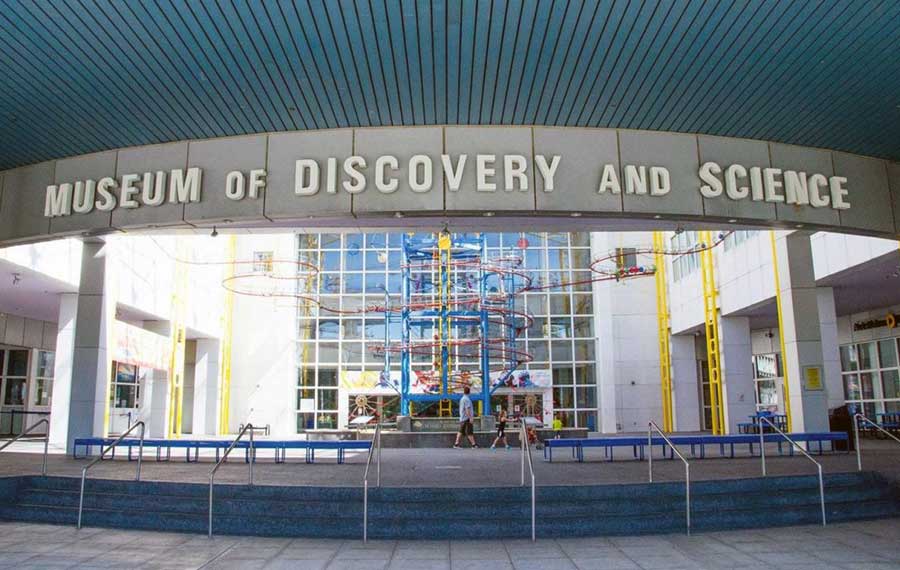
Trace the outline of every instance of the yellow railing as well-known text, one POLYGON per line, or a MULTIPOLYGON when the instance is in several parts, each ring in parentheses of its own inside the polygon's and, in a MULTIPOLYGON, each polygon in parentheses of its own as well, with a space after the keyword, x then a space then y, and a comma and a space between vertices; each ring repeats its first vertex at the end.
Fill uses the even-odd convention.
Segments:
POLYGON ((715 279, 711 231, 703 231, 698 233, 703 246, 700 253, 700 260, 703 290, 704 315, 708 364, 712 431, 714 435, 722 435, 726 433, 725 428, 721 371, 721 361, 717 307, 717 289, 715 279))
POLYGON ((663 232, 655 231, 653 235, 653 244, 655 255, 655 276, 659 348, 661 389, 663 420, 663 428, 667 433, 674 430, 673 408, 671 374, 671 357, 669 327, 669 312, 667 299, 666 262, 664 254, 664 237, 663 232))

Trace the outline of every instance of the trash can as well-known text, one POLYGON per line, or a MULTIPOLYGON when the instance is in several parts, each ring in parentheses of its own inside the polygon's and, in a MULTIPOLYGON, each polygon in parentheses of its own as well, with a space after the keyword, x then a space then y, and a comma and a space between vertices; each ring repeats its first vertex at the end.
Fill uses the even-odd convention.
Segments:
POLYGON ((848 434, 848 442, 838 441, 833 442, 835 451, 855 451, 855 445, 852 422, 852 415, 847 405, 844 405, 833 409, 829 413, 829 427, 831 432, 844 432, 848 434))

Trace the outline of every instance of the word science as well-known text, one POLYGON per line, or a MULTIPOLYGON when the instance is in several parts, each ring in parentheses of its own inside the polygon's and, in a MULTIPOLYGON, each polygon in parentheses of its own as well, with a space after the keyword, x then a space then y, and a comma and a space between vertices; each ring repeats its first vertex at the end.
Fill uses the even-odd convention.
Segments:
MULTIPOLYGON (((583 181, 578 187, 562 187, 554 181, 566 165, 562 155, 476 154, 440 155, 438 159, 419 153, 402 162, 394 155, 383 155, 368 159, 362 156, 332 157, 321 159, 299 158, 293 164, 293 188, 278 188, 278 192, 290 192, 300 200, 323 194, 374 192, 387 195, 398 191, 402 187, 416 193, 431 193, 442 177, 448 192, 471 191, 482 193, 526 192, 536 190, 529 185, 540 179, 539 192, 642 195, 650 197, 665 197, 674 190, 670 170, 664 166, 597 164, 596 179, 583 181)), ((44 217, 60 217, 121 208, 156 207, 165 204, 201 202, 204 191, 202 168, 193 168, 125 174, 118 178, 106 177, 96 180, 80 180, 46 186, 44 217)), ((850 208, 846 177, 773 168, 706 162, 700 166, 693 188, 676 187, 676 192, 697 191, 706 199, 722 198, 737 201, 755 201, 844 210, 850 208)), ((223 192, 227 199, 235 201, 259 199, 268 184, 265 168, 246 171, 236 170, 226 173, 223 188, 211 190, 223 192)))

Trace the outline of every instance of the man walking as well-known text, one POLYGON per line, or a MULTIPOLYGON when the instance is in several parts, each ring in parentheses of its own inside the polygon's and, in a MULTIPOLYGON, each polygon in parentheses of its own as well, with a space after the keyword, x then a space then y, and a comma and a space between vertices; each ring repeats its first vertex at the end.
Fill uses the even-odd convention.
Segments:
POLYGON ((472 448, 477 448, 478 446, 475 440, 474 435, 473 424, 474 410, 472 402, 469 396, 470 388, 465 386, 463 395, 459 403, 459 428, 453 448, 459 449, 462 436, 466 436, 472 448))

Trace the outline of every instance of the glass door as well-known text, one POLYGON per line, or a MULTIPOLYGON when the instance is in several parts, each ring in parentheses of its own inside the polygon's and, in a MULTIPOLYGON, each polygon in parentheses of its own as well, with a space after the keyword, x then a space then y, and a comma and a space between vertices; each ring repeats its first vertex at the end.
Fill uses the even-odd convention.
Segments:
POLYGON ((0 435, 18 435, 24 428, 27 380, 29 365, 29 349, 0 349, 0 397, 0 435))

